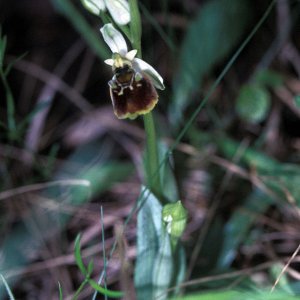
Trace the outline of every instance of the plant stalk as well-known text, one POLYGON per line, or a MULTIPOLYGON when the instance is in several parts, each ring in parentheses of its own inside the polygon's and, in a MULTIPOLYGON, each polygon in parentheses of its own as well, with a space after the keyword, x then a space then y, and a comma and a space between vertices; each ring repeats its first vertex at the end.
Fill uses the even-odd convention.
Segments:
MULTIPOLYGON (((146 136, 146 148, 145 165, 146 181, 151 191, 160 199, 162 199, 161 186, 159 167, 158 149, 157 144, 156 133, 155 126, 152 113, 150 112, 144 115, 144 124, 146 136)), ((137 0, 129 0, 131 19, 130 27, 131 31, 131 40, 133 48, 138 50, 137 57, 142 58, 141 43, 142 27, 139 9, 137 0)))
POLYGON ((158 150, 157 143, 155 126, 153 116, 151 112, 144 115, 144 124, 146 136, 146 150, 145 163, 146 179, 149 187, 152 192, 158 196, 161 196, 161 183, 159 174, 159 165, 158 150))

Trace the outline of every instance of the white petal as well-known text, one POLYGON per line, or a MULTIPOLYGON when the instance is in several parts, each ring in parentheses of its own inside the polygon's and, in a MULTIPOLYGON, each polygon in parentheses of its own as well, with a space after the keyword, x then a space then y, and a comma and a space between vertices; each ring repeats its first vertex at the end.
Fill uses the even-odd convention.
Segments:
POLYGON ((112 59, 107 59, 103 62, 105 62, 105 64, 112 66, 114 65, 114 60, 112 59))
POLYGON ((165 89, 164 82, 163 84, 163 79, 155 69, 150 65, 141 59, 137 58, 136 57, 133 61, 133 68, 139 71, 141 71, 145 73, 149 76, 153 83, 155 87, 162 90, 165 89))
POLYGON ((125 56, 128 60, 133 61, 133 60, 135 57, 137 53, 137 51, 138 50, 134 49, 132 50, 127 53, 126 54, 125 56))
POLYGON ((113 54, 114 53, 118 53, 122 55, 123 56, 125 56, 127 52, 127 47, 125 39, 119 31, 115 29, 111 23, 107 24, 105 24, 100 30, 102 34, 105 41, 110 48, 113 54))
POLYGON ((127 1, 125 0, 104 0, 106 5, 106 6, 115 22, 120 25, 125 25, 129 23, 130 21, 130 14, 129 5, 127 1))
POLYGON ((99 15, 101 10, 105 10, 105 5, 104 0, 81 0, 82 3, 84 7, 92 13, 98 15, 99 15))

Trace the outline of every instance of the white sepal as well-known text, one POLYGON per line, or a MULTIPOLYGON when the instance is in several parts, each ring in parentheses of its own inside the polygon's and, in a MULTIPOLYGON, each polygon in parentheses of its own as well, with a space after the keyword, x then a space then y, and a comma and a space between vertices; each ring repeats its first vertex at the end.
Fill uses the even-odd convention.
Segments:
POLYGON ((111 49, 112 53, 118 53, 123 56, 125 56, 128 50, 127 49, 127 45, 125 40, 121 33, 117 30, 115 29, 111 23, 108 23, 103 26, 100 30, 106 43, 109 47, 111 49))
POLYGON ((82 3, 84 7, 92 13, 99 16, 101 10, 105 11, 105 5, 104 0, 81 0, 82 3))
POLYGON ((136 57, 133 61, 133 67, 135 70, 139 70, 143 72, 147 75, 148 75, 155 87, 159 89, 164 90, 165 88, 163 81, 163 79, 155 69, 150 65, 141 59, 137 58, 136 57))
POLYGON ((130 21, 130 14, 129 5, 127 1, 125 0, 104 0, 107 8, 115 22, 120 25, 125 25, 129 23, 130 21))

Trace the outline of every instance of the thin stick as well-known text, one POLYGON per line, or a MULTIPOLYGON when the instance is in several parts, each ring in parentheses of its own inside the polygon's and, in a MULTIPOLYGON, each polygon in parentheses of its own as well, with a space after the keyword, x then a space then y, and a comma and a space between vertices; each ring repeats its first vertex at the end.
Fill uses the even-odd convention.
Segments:
POLYGON ((276 286, 279 282, 281 278, 286 271, 289 266, 300 250, 300 243, 297 248, 294 252, 292 256, 290 258, 287 263, 283 268, 276 280, 273 286, 272 287, 270 292, 272 293, 274 290, 276 286))
POLYGON ((24 186, 17 188, 8 190, 0 193, 0 200, 2 200, 16 196, 21 194, 40 190, 55 186, 81 186, 90 187, 91 185, 90 181, 82 179, 69 179, 67 180, 61 180, 43 183, 40 183, 24 186))

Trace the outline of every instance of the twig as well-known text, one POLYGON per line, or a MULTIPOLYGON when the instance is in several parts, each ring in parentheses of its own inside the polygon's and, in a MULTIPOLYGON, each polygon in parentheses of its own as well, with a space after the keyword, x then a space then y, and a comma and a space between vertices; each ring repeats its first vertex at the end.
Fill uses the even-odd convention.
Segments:
POLYGON ((81 186, 90 187, 90 181, 82 179, 70 179, 68 180, 61 180, 43 183, 40 183, 24 186, 17 188, 8 190, 0 193, 0 200, 2 200, 26 193, 40 190, 55 186, 81 186))
POLYGON ((270 292, 272 293, 274 290, 276 286, 279 282, 281 278, 286 271, 289 266, 300 250, 300 243, 297 248, 294 252, 292 256, 290 258, 287 263, 284 267, 279 275, 276 280, 273 286, 272 287, 270 292))

